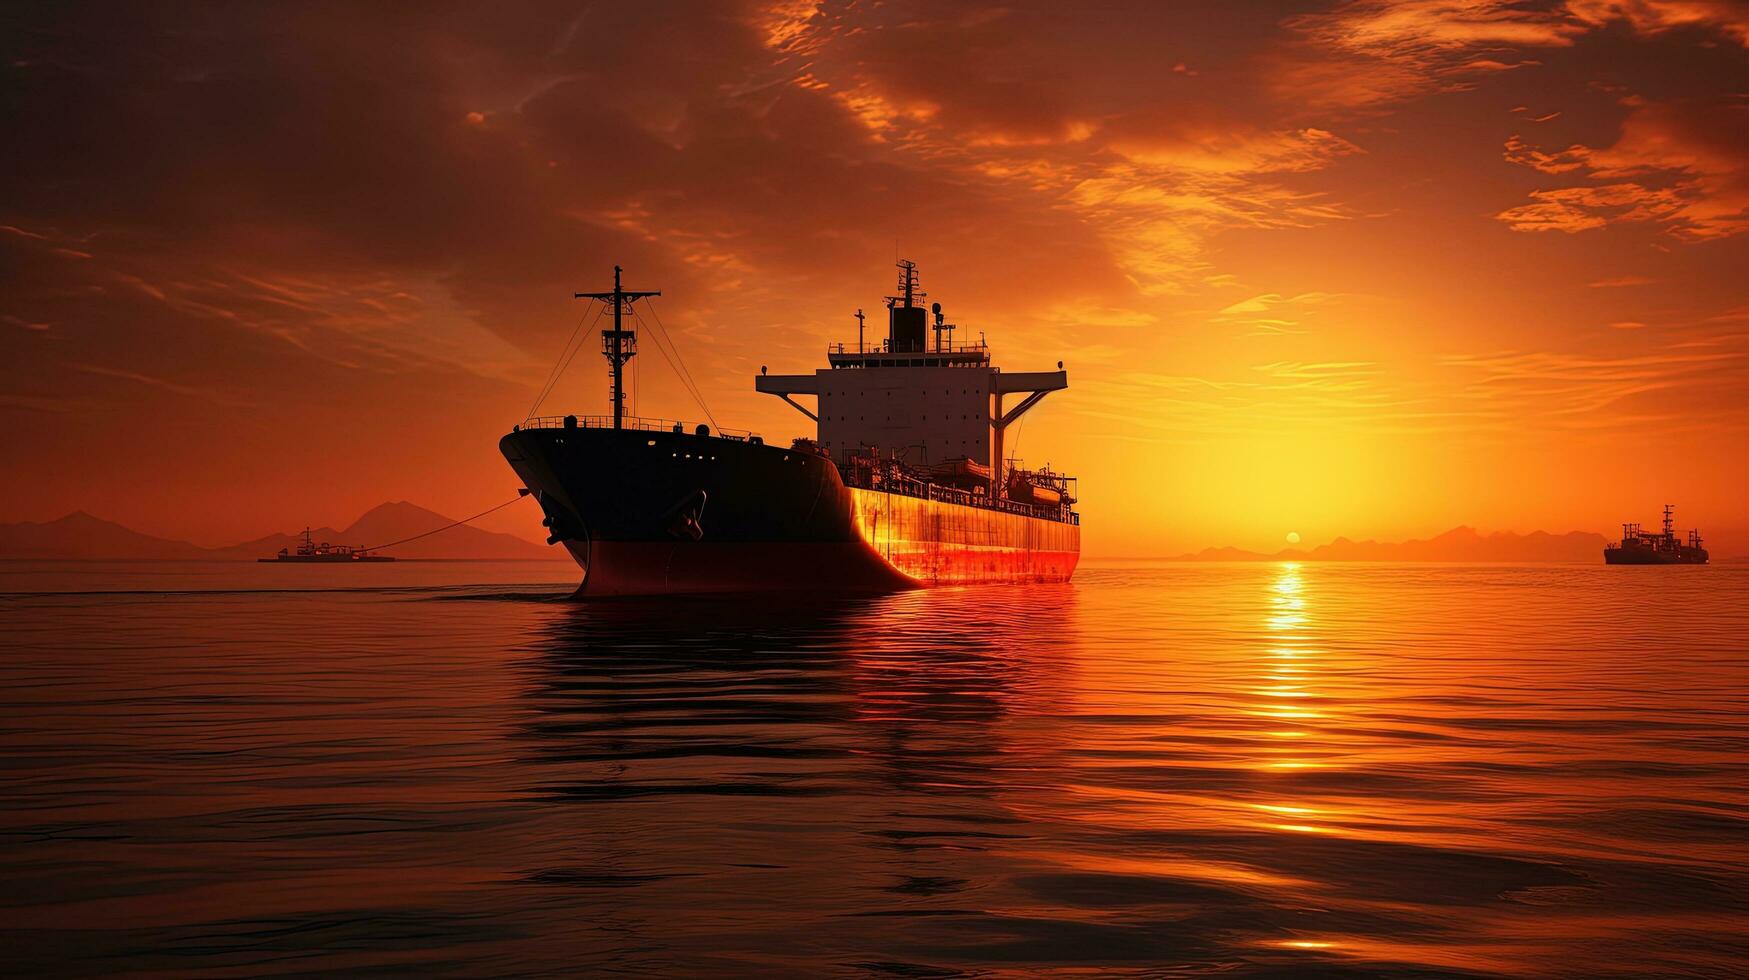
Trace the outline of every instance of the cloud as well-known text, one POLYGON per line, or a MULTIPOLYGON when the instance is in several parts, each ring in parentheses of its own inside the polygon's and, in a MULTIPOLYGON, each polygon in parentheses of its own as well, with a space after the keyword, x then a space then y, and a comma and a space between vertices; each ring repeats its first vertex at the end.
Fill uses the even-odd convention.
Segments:
POLYGON ((1221 372, 1174 374, 1143 370, 1124 372, 1085 388, 1081 397, 1089 402, 1088 417, 1121 423, 1120 431, 1190 443, 1234 439, 1276 438, 1284 431, 1345 429, 1384 432, 1426 432, 1449 428, 1454 422, 1428 391, 1395 378, 1387 367, 1370 361, 1319 362, 1277 361, 1221 372), (1150 411, 1137 413, 1137 405, 1146 405, 1150 411))
POLYGON ((1659 225, 1681 239, 1698 240, 1728 237, 1749 229, 1749 105, 1734 98, 1723 102, 1648 103, 1634 99, 1618 139, 1612 145, 1595 148, 1578 143, 1550 154, 1515 136, 1506 142, 1505 159, 1550 174, 1580 174, 1594 182, 1532 192, 1532 202, 1507 209, 1497 216, 1515 230, 1580 232, 1626 221, 1659 225))
POLYGON ((1304 334, 1303 324, 1317 315, 1317 308, 1339 297, 1321 292, 1308 292, 1289 297, 1278 293, 1259 294, 1224 307, 1210 318, 1210 322, 1216 324, 1235 324, 1250 328, 1249 337, 1265 336, 1304 334))
MULTIPOLYGON (((903 161, 955 173, 1078 220, 1097 233, 1128 287, 1143 296, 1183 292, 1207 274, 1210 241, 1227 230, 1305 225, 1339 219, 1345 210, 1327 194, 1288 187, 1289 177, 1322 171, 1363 148, 1330 127, 1278 122, 1268 112, 1235 112, 1233 87, 1161 57, 1162 41, 1207 29, 1194 10, 1139 3, 1116 17, 1089 17, 1059 5, 1036 3, 952 7, 902 2, 881 7, 836 4, 790 10, 776 33, 782 52, 806 50, 807 62, 790 84, 833 100, 903 161), (1071 71, 1068 51, 1099 51, 1102 72, 1071 71)), ((1230 12, 1233 32, 1273 29, 1271 15, 1261 9, 1230 12)))
POLYGON ((1521 105, 1514 107, 1511 111, 1516 114, 1526 115, 1529 121, 1533 123, 1544 123, 1551 122, 1561 117, 1562 113, 1558 110, 1549 112, 1541 115, 1532 117, 1528 115, 1531 110, 1526 106, 1521 105))
POLYGON ((1622 22, 1638 33, 1648 35, 1660 34, 1684 28, 1696 28, 1716 31, 1743 46, 1749 47, 1749 9, 1735 0, 1568 0, 1566 7, 1574 19, 1588 25, 1600 27, 1622 22))
POLYGON ((52 324, 46 322, 32 321, 9 314, 0 315, 0 321, 12 326, 35 332, 44 333, 52 331, 52 324))
POLYGON ((1396 101, 1432 92, 1465 88, 1473 76, 1512 70, 1535 62, 1523 56, 1523 50, 1569 46, 1586 29, 1555 9, 1536 8, 1510 0, 1351 0, 1332 9, 1289 18, 1284 24, 1299 38, 1269 65, 1277 92, 1287 99, 1310 100, 1333 107, 1360 108, 1396 101))
MULTIPOLYGON (((1512 0, 1350 0, 1331 9, 1290 17, 1284 24, 1298 39, 1266 60, 1265 67, 1280 98, 1345 109, 1375 108, 1429 93, 1467 89, 1479 77, 1539 64, 1537 52, 1571 48, 1588 33, 1619 24, 1642 36, 1655 36, 1686 28, 1714 31, 1741 45, 1749 47, 1749 10, 1734 0, 1570 0, 1563 4, 1533 4, 1512 0)), ((1533 120, 1547 123, 1560 115, 1552 112, 1533 120)))
POLYGON ((1353 391, 1371 386, 1371 379, 1383 373, 1376 363, 1369 361, 1348 361, 1344 362, 1275 362, 1254 366, 1253 370, 1266 374, 1276 381, 1276 389, 1316 389, 1330 391, 1353 391))
POLYGON ((1653 190, 1636 183, 1617 183, 1606 185, 1588 185, 1530 192, 1533 203, 1520 205, 1501 212, 1496 216, 1516 231, 1555 231, 1573 233, 1602 228, 1612 223, 1629 222, 1667 223, 1675 221, 1686 205, 1678 191, 1670 189, 1653 190))
POLYGON ((149 375, 139 372, 88 364, 72 364, 75 370, 102 376, 122 379, 172 392, 180 395, 218 401, 223 401, 214 392, 200 387, 183 384, 166 379, 149 375))
MULTIPOLYGON (((1496 404, 1519 425, 1532 423, 1562 429, 1600 430, 1657 427, 1669 430, 1702 428, 1720 419, 1741 418, 1742 408, 1733 394, 1749 381, 1749 336, 1712 331, 1676 334, 1688 339, 1664 341, 1614 353, 1547 350, 1447 356, 1446 363, 1472 375, 1464 396, 1478 403, 1496 404)), ((1628 338, 1647 336, 1639 325, 1613 324, 1628 338)))
POLYGON ((1469 61, 1477 50, 1570 44, 1578 29, 1557 10, 1540 9, 1512 0, 1349 0, 1328 13, 1304 15, 1289 22, 1290 26, 1326 45, 1397 60, 1418 60, 1431 63, 1440 58, 1469 61))
POLYGON ((1590 150, 1584 146, 1575 145, 1554 153, 1544 152, 1515 134, 1506 140, 1504 157, 1509 162, 1530 166, 1545 173, 1561 173, 1581 169, 1587 166, 1590 158, 1590 150))
POLYGON ((1147 119, 1131 116, 1107 126, 1101 134, 1105 146, 1132 163, 1162 171, 1214 175, 1250 175, 1309 172, 1325 168, 1335 159, 1362 152, 1355 144, 1328 131, 1310 127, 1293 130, 1265 130, 1231 119, 1191 122, 1175 114, 1173 118, 1147 119))

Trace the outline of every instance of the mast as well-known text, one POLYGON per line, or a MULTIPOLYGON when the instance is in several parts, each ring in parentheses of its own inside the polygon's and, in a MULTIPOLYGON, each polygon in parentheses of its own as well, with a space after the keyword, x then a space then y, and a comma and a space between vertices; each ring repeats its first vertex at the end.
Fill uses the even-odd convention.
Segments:
POLYGON ((575 293, 573 298, 589 298, 613 303, 613 328, 602 332, 604 357, 609 360, 611 368, 611 386, 610 397, 613 408, 614 429, 623 428, 624 401, 623 368, 625 363, 636 354, 636 339, 634 331, 625 330, 623 326, 623 313, 630 312, 632 303, 638 299, 662 295, 659 291, 626 291, 621 286, 621 266, 614 265, 614 288, 611 292, 575 293))
POLYGON ((927 295, 918 286, 917 264, 909 260, 901 260, 896 264, 899 271, 899 294, 885 297, 889 313, 889 337, 887 350, 891 352, 926 352, 928 348, 927 338, 926 313, 916 302, 927 295))
POLYGON ((1673 505, 1667 504, 1664 507, 1663 520, 1663 533, 1666 538, 1673 538, 1673 505))

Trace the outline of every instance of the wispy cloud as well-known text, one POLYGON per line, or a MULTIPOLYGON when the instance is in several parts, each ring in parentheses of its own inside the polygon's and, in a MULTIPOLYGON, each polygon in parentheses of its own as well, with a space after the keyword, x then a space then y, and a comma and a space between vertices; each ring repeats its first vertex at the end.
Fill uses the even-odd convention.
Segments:
POLYGON ((1324 292, 1309 292, 1287 297, 1279 293, 1258 294, 1224 307, 1209 318, 1209 322, 1222 325, 1232 324, 1250 329, 1248 336, 1303 334, 1307 332, 1307 321, 1315 317, 1318 308, 1340 297, 1324 292))
POLYGON ((1290 48, 1270 66, 1283 97, 1310 99, 1333 106, 1357 108, 1401 100, 1430 92, 1465 88, 1475 76, 1511 70, 1535 63, 1524 51, 1567 46, 1586 29, 1557 9, 1540 9, 1510 0, 1352 0, 1328 11, 1297 16, 1285 24, 1301 38, 1298 48, 1290 48))
POLYGON ((47 322, 30 320, 10 314, 0 315, 0 322, 29 331, 40 333, 47 333, 52 329, 52 325, 47 322))
POLYGON ((1559 151, 1545 152, 1516 135, 1506 142, 1505 159, 1550 174, 1575 174, 1592 182, 1531 192, 1533 202, 1504 210, 1497 216, 1516 230, 1580 232, 1619 222, 1655 223, 1681 239, 1725 238, 1749 229, 1749 104, 1735 100, 1724 104, 1652 103, 1630 100, 1631 110, 1617 142, 1601 148, 1575 144, 1559 151))
MULTIPOLYGON (((1462 398, 1497 405, 1524 425, 1531 421, 1554 428, 1595 430, 1654 425, 1671 429, 1703 427, 1722 417, 1741 417, 1745 410, 1730 394, 1749 381, 1749 345, 1742 336, 1712 336, 1713 343, 1698 347, 1690 342, 1674 341, 1618 354, 1591 354, 1568 351, 1506 351, 1490 354, 1449 356, 1447 363, 1470 374, 1473 379, 1462 392, 1462 398)), ((1638 336, 1641 330, 1616 324, 1638 336)))
POLYGON ((210 388, 182 383, 136 371, 85 363, 68 365, 79 372, 105 377, 125 380, 181 395, 219 402, 228 401, 217 391, 210 388))

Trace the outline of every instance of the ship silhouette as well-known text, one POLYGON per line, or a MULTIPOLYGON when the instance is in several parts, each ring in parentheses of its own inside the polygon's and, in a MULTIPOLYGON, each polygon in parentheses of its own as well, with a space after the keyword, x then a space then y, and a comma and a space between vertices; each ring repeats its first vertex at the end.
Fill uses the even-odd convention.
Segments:
POLYGON ((318 543, 313 541, 311 531, 307 526, 295 551, 283 547, 274 557, 258 558, 258 562, 281 563, 340 563, 363 562, 395 562, 395 557, 379 555, 370 550, 344 545, 334 545, 325 541, 318 543))
POLYGON ((623 290, 617 266, 613 291, 576 295, 604 302, 614 316, 600 337, 611 375, 610 416, 530 417, 500 440, 501 452, 543 509, 550 543, 565 546, 585 572, 580 596, 811 590, 881 590, 958 583, 1066 581, 1079 563, 1080 535, 1074 479, 1045 467, 1030 469, 1003 455, 1005 430, 1052 391, 1067 388, 1065 371, 1004 372, 994 365, 986 342, 955 344, 939 303, 923 308, 915 263, 902 261, 885 341, 865 344, 861 310, 857 346, 827 345, 827 367, 800 375, 758 375, 755 390, 777 396, 816 423, 815 434, 778 447, 751 433, 624 414, 623 365, 636 353, 633 304, 660 293, 623 290), (813 411, 793 398, 799 394, 817 398, 813 411))
POLYGON ((1705 549, 1698 529, 1689 530, 1686 541, 1678 537, 1673 528, 1673 505, 1666 504, 1663 511, 1662 532, 1656 533, 1643 531, 1638 523, 1624 523, 1622 541, 1603 550, 1606 564, 1664 565, 1669 564, 1705 564, 1709 562, 1709 553, 1705 549))

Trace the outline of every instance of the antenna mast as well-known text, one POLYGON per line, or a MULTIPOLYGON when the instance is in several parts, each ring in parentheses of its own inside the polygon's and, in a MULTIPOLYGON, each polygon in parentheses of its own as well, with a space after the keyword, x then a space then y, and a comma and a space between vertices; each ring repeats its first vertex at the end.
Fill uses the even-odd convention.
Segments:
POLYGON ((898 279, 898 294, 886 297, 889 314, 889 335, 887 350, 894 352, 923 352, 928 350, 927 333, 927 315, 917 302, 928 294, 918 288, 917 264, 909 260, 899 260, 896 264, 900 272, 898 279))
POLYGON ((613 303, 613 327, 602 331, 604 357, 609 360, 611 367, 611 386, 610 397, 613 408, 613 428, 623 429, 624 402, 623 367, 636 353, 636 333, 623 328, 623 313, 630 312, 632 303, 638 299, 661 295, 660 291, 625 291, 621 285, 621 266, 614 265, 614 288, 611 292, 575 293, 573 298, 589 298, 613 303))
POLYGON ((900 260, 895 264, 901 271, 899 281, 899 286, 903 296, 890 298, 896 300, 902 298, 904 308, 911 308, 915 306, 915 300, 927 294, 918 289, 918 276, 916 263, 910 260, 900 260))

